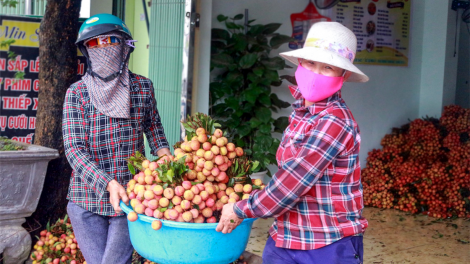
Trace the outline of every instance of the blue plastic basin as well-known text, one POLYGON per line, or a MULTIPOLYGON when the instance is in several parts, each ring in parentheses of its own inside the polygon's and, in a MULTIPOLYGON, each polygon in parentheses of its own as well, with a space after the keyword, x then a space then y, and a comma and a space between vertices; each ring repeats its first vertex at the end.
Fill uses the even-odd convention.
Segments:
MULTIPOLYGON (((131 242, 137 252, 142 256, 147 259, 160 264, 202 264, 206 263, 215 264, 228 264, 238 259, 245 249, 247 244, 253 223, 257 219, 246 219, 234 230, 230 234, 225 234, 215 231, 217 223, 185 223, 161 220, 162 226, 160 230, 156 230, 152 229, 151 224, 156 218, 138 214, 138 220, 134 222, 128 221, 129 230, 131 242)), ((126 214, 132 211, 131 207, 126 205, 121 201, 120 206, 126 214)))

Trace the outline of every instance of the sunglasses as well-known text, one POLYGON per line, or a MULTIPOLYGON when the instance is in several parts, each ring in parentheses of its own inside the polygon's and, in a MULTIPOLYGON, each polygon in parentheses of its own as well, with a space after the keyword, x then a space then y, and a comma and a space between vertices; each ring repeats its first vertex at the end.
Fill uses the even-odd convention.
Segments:
POLYGON ((121 41, 120 39, 114 36, 110 36, 106 37, 100 37, 89 40, 86 44, 87 47, 90 48, 98 48, 102 47, 118 45, 121 41))

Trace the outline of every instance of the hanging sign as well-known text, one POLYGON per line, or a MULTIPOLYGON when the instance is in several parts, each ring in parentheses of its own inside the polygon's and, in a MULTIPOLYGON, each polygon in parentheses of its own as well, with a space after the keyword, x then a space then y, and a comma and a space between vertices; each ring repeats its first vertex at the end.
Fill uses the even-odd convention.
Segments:
MULTIPOLYGON (((408 66, 409 50, 409 38, 410 18, 411 0, 314 0, 320 16, 323 16, 321 21, 335 21, 341 23, 353 31, 357 37, 357 52, 354 63, 359 64, 400 66, 408 66)), ((299 41, 298 45, 291 44, 288 46, 292 49, 300 48, 303 44, 298 37, 299 41)), ((293 23, 293 38, 298 30, 296 30, 293 23)), ((291 14, 291 21, 293 16, 298 14, 291 14)), ((310 1, 307 8, 313 3, 310 1)), ((303 34, 307 34, 304 28, 303 34)))
POLYGON ((308 33, 308 31, 312 24, 323 21, 331 21, 331 19, 327 17, 321 15, 317 10, 315 5, 310 1, 305 10, 299 13, 295 13, 290 16, 293 31, 292 35, 297 41, 288 43, 291 49, 297 49, 303 47, 308 33))
MULTIPOLYGON (((38 105, 39 77, 38 79, 39 67, 39 29, 41 18, 0 15, 0 42, 15 40, 9 47, 7 46, 0 47, 0 136, 4 136, 11 139, 31 144, 34 142, 34 136, 36 125, 36 113, 38 105), (15 78, 18 71, 23 78, 15 78), (15 56, 11 56, 14 52, 15 56)), ((86 71, 86 61, 83 56, 79 56, 77 63, 77 75, 82 76, 86 71)))

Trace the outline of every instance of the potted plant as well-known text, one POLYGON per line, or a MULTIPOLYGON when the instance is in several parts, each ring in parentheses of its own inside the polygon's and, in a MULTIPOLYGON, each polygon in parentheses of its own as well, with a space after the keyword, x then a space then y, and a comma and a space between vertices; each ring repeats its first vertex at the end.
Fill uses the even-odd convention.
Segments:
POLYGON ((270 164, 276 164, 275 154, 281 141, 271 135, 275 132, 282 133, 288 123, 288 117, 284 116, 276 119, 272 118, 272 112, 291 105, 279 99, 276 93, 272 93, 272 88, 282 85, 282 80, 289 77, 279 76, 278 71, 288 67, 280 56, 270 56, 270 52, 283 44, 294 41, 291 37, 275 33, 282 24, 274 23, 263 25, 259 24, 253 25, 254 20, 247 21, 244 26, 240 22, 244 15, 240 14, 232 18, 220 14, 217 19, 225 24, 226 29, 212 28, 211 59, 211 69, 216 75, 210 86, 210 115, 218 119, 224 130, 236 145, 243 147, 248 159, 258 161, 259 165, 255 171, 267 171, 268 176, 272 175, 266 167, 270 164))
POLYGON ((53 159, 59 157, 58 151, 40 146, 22 143, 10 140, 0 136, 0 253, 2 253, 4 258, 4 263, 22 263, 28 258, 31 247, 31 239, 30 234, 21 226, 25 221, 25 217, 29 217, 36 209, 43 186, 45 178, 48 162, 53 159))

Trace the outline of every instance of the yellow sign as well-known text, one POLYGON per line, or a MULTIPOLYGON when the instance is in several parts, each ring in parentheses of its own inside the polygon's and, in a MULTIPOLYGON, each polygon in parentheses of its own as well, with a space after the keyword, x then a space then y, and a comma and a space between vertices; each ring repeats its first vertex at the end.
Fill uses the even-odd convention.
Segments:
MULTIPOLYGON (((7 19, 0 20, 0 42, 7 40, 12 40, 16 41, 10 46, 27 47, 35 47, 39 48, 39 34, 40 22, 32 22, 15 20, 11 20, 7 19)), ((0 47, 0 51, 8 51, 8 46, 3 46, 5 47, 0 47)), ((77 47, 77 52, 78 56, 83 56, 83 55, 77 47)))
MULTIPOLYGON (((16 40, 11 46, 34 47, 39 47, 39 27, 40 23, 21 21, 16 21, 6 19, 0 22, 0 37, 0 41, 10 40, 16 40)), ((1 47, 0 51, 7 51, 9 47, 1 47)))

